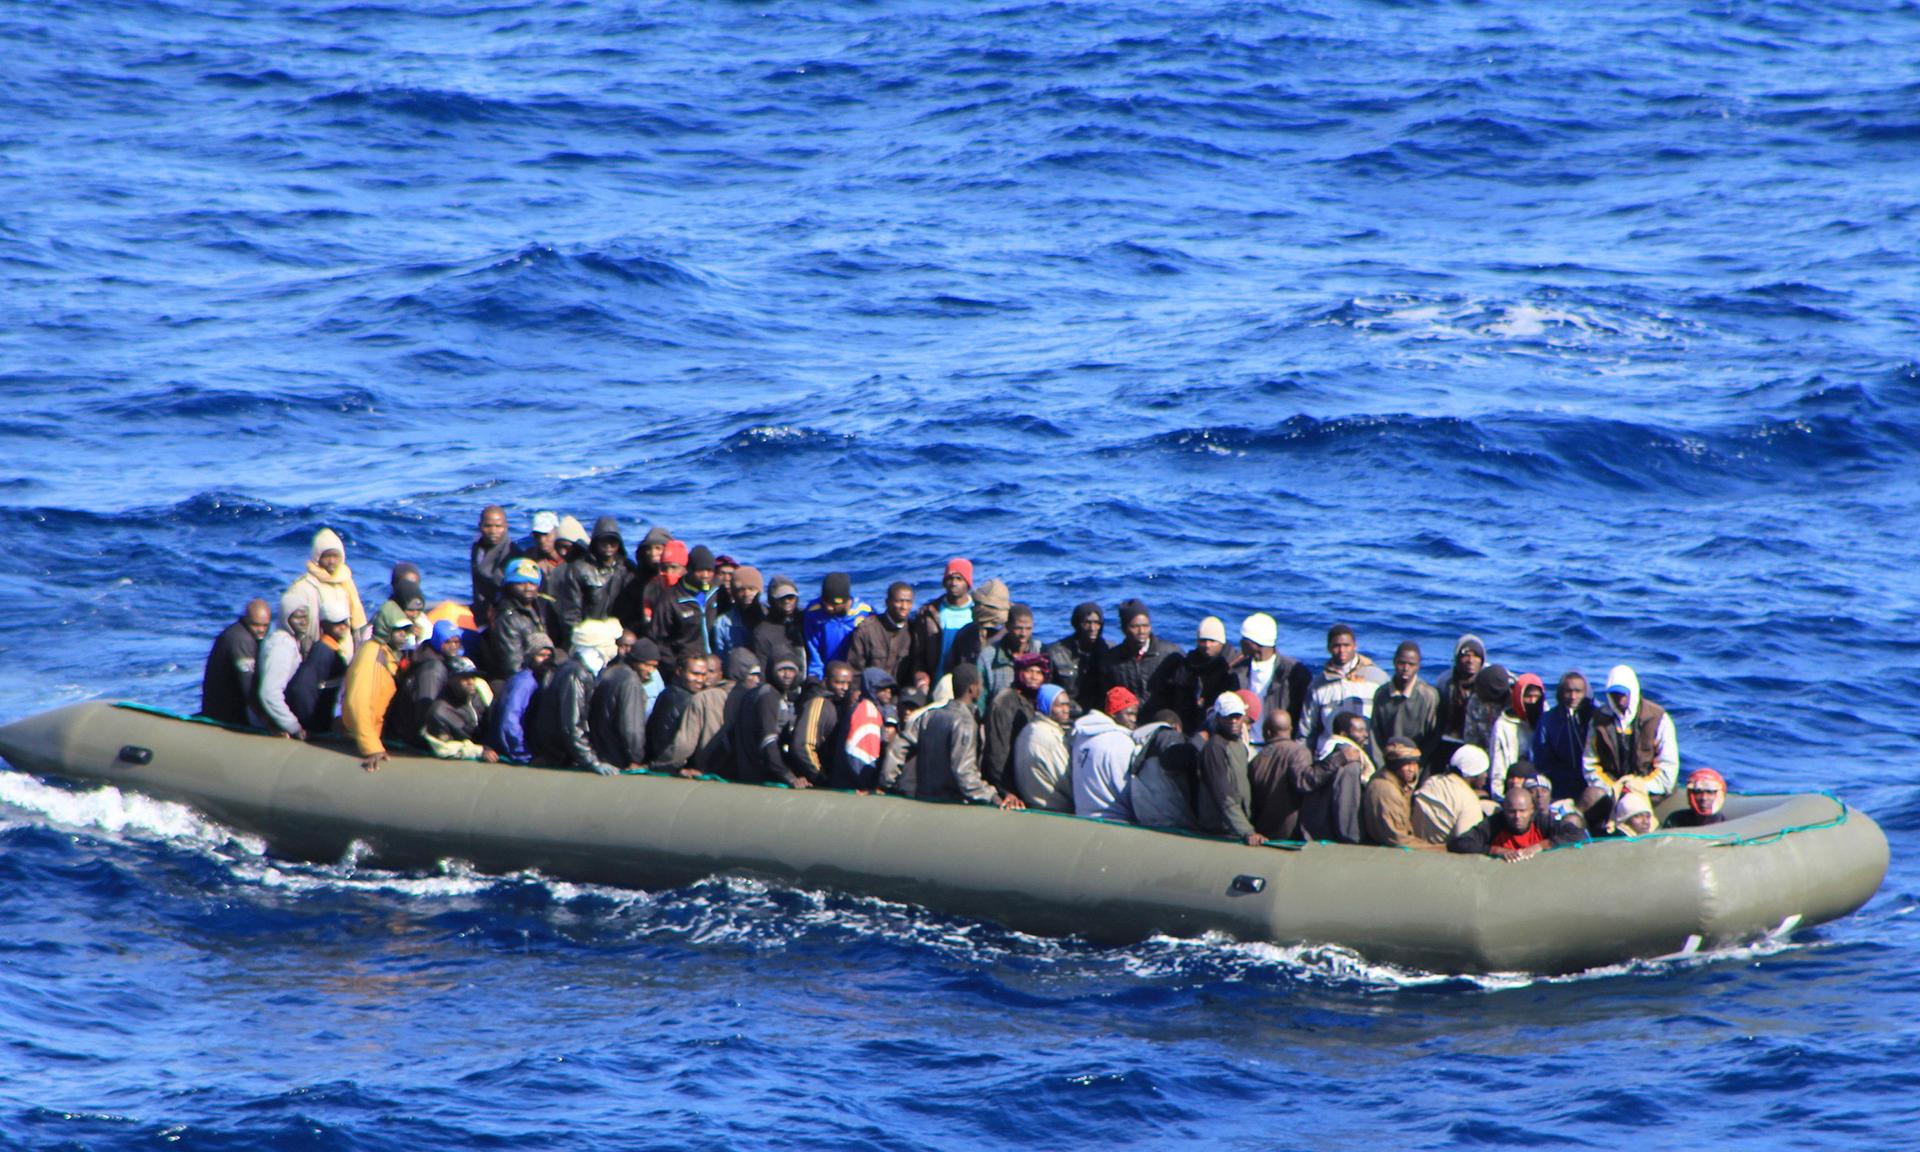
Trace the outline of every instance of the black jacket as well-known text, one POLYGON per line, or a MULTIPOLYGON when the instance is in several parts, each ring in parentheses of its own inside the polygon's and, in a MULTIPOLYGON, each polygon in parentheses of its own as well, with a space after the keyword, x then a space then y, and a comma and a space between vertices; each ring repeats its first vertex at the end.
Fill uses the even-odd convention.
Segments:
POLYGON ((331 732, 346 668, 346 662, 337 648, 324 638, 313 645, 288 683, 284 699, 301 725, 310 736, 331 732))
POLYGON ((745 785, 777 782, 791 784, 796 777, 787 763, 783 740, 794 724, 794 707, 773 684, 765 683, 753 689, 744 702, 733 742, 736 781, 745 785))
POLYGON ((496 604, 491 623, 485 635, 485 643, 479 646, 480 666, 491 681, 503 681, 512 677, 524 664, 528 643, 534 633, 545 631, 552 639, 551 629, 558 625, 551 618, 550 601, 537 597, 530 606, 503 595, 496 604))
POLYGON ((589 740, 596 756, 605 763, 622 770, 647 763, 647 694, 644 682, 630 665, 622 662, 608 665, 595 686, 590 704, 589 740))
POLYGON ((1173 680, 1183 654, 1180 648, 1156 636, 1152 637, 1145 651, 1137 655, 1132 650, 1131 641, 1110 648, 1102 660, 1102 676, 1105 688, 1125 687, 1141 701, 1140 718, 1144 723, 1160 710, 1174 707, 1173 680))
POLYGON ((536 757, 549 763, 605 772, 613 771, 594 754, 589 738, 590 708, 596 677, 577 656, 554 668, 535 699, 536 725, 534 750, 536 757))
POLYGON ((514 545, 510 537, 505 537, 497 544, 489 547, 483 538, 476 537, 470 547, 471 607, 475 613, 477 625, 483 627, 487 625, 490 608, 502 591, 506 565, 514 553, 514 545))
POLYGON ((207 657, 203 678, 200 715, 225 723, 244 726, 249 724, 249 701, 253 699, 256 682, 259 642, 244 620, 236 620, 218 636, 207 657))
POLYGON ((1185 654, 1175 665, 1169 681, 1169 692, 1186 733, 1197 732, 1215 700, 1222 694, 1239 687, 1226 658, 1224 652, 1209 659, 1202 657, 1196 650, 1185 654))
POLYGON ((1104 709, 1105 686, 1101 667, 1110 646, 1103 637, 1095 640, 1090 650, 1083 649, 1075 635, 1071 634, 1045 647, 1044 653, 1052 664, 1052 682, 1062 687, 1082 709, 1104 709))

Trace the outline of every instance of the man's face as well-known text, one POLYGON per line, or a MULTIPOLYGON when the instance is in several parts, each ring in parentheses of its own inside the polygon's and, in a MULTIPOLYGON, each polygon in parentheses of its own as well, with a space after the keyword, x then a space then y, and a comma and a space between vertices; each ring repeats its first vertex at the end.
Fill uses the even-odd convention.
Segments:
POLYGON ((1356 651, 1356 643, 1354 638, 1350 635, 1342 633, 1330 637, 1327 644, 1327 650, 1333 661, 1343 665, 1351 661, 1356 651))
POLYGON ((244 617, 247 629, 258 639, 264 639, 270 630, 272 622, 271 611, 265 605, 250 605, 244 617))
POLYGON ((823 599, 822 606, 827 615, 837 617, 845 616, 851 608, 851 600, 842 596, 830 599, 823 599))
POLYGON ((1544 691, 1540 686, 1528 685, 1523 691, 1523 702, 1529 712, 1544 701, 1544 691))
POLYGON ((772 675, 773 682, 780 692, 785 693, 790 692, 798 677, 799 673, 796 666, 789 664, 785 664, 775 668, 772 675))
POLYGON ((1122 727, 1131 728, 1135 726, 1138 713, 1138 705, 1130 705, 1114 715, 1113 720, 1122 727))
POLYGON ((733 587, 732 594, 736 603, 745 604, 757 601, 761 591, 760 587, 750 581, 744 582, 737 581, 733 587))
POLYGON ((1352 742, 1363 747, 1365 746, 1368 738, 1367 726, 1364 720, 1356 717, 1348 723, 1343 733, 1352 742))
POLYGON ((791 617, 797 608, 798 600, 797 594, 784 594, 771 601, 779 610, 783 616, 791 617))
POLYGON ((1014 615, 1009 618, 1007 626, 1007 636, 1016 650, 1023 650, 1031 640, 1034 630, 1034 621, 1030 615, 1014 615))
POLYGON ((630 630, 623 630, 616 642, 616 657, 623 659, 630 654, 638 638, 636 634, 630 630))
POLYGON ((1016 674, 1018 684, 1029 694, 1036 692, 1045 683, 1046 673, 1044 668, 1037 664, 1022 667, 1016 674))
POLYGON ((503 511, 489 508, 483 512, 479 521, 479 531, 481 538, 490 545, 498 544, 506 538, 508 530, 507 520, 503 511))
POLYGON ((1531 794, 1526 788, 1515 788, 1508 792, 1503 803, 1503 810, 1510 828, 1523 829, 1529 826, 1533 820, 1534 807, 1531 794))
POLYGON ((1653 830, 1654 818, 1651 812, 1637 812, 1625 821, 1626 825, 1633 830, 1636 835, 1647 835, 1653 830))
POLYGON ((1049 714, 1052 719, 1063 726, 1069 723, 1072 714, 1073 702, 1064 690, 1055 699, 1049 714))
POLYGON ((1229 715, 1222 718, 1221 725, 1222 734, 1230 740, 1239 740, 1244 737, 1246 730, 1246 717, 1242 715, 1229 715))
POLYGON ((1397 652, 1394 659, 1395 679, 1402 686, 1410 685, 1417 675, 1421 665, 1420 653, 1410 651, 1397 652))
POLYGON ((643 661, 633 665, 636 675, 643 681, 651 680, 657 673, 658 667, 658 661, 643 661))
POLYGON ((736 570, 735 566, 722 564, 716 567, 713 579, 714 587, 731 592, 733 587, 733 576, 736 570))
POLYGON ((970 584, 964 576, 957 572, 950 572, 943 578, 943 587, 947 597, 951 602, 958 603, 962 601, 970 591, 970 584))
POLYGON ((296 609, 287 615, 286 622, 295 633, 307 631, 309 625, 310 615, 308 610, 303 607, 296 609))
POLYGON ((330 549, 321 554, 318 562, 320 567, 329 574, 335 573, 345 561, 341 551, 330 549))
POLYGON ((1620 692, 1609 692, 1608 697, 1617 713, 1625 714, 1629 706, 1631 699, 1628 694, 1620 692))
POLYGON ((829 693, 838 698, 843 698, 849 694, 852 688, 853 675, 849 668, 835 668, 827 677, 826 682, 829 693))
POLYGON ((1390 765, 1390 769, 1407 785, 1413 785, 1417 781, 1420 771, 1420 764, 1417 758, 1390 765))
POLYGON ((530 582, 517 582, 507 585, 507 592, 510 597, 522 604, 530 605, 536 600, 539 590, 538 585, 530 582))
POLYGON ((887 615, 896 623, 903 623, 910 617, 914 604, 914 595, 911 589, 899 589, 889 595, 887 602, 887 615))
POLYGON ((1152 638, 1152 628, 1150 615, 1143 613, 1125 622, 1123 628, 1130 642, 1138 649, 1144 649, 1152 638))
POLYGON ((1463 677, 1469 680, 1477 675, 1484 666, 1485 662, 1484 657, 1471 648, 1464 648, 1456 653, 1455 664, 1457 678, 1463 677))
POLYGON ((647 563, 658 569, 664 556, 666 543, 644 543, 641 552, 647 563))
POLYGON ((662 564, 660 571, 669 585, 677 583, 684 574, 686 570, 683 565, 671 563, 662 564))
POLYGON ((556 554, 556 548, 557 532, 535 533, 531 534, 536 549, 544 554, 556 554))
POLYGON ((554 656, 554 648, 544 647, 535 652, 532 658, 531 666, 537 673, 545 669, 552 663, 554 656))
POLYGON ((1587 681, 1581 677, 1566 677, 1557 690, 1557 700, 1560 705, 1570 710, 1578 707, 1586 698, 1588 691, 1587 681))
POLYGON ((690 691, 697 691, 704 687, 705 673, 705 659, 698 657, 689 657, 681 662, 678 671, 678 678, 682 686, 690 691))
POLYGON ((1196 639, 1195 652, 1205 659, 1210 660, 1217 657, 1224 648, 1224 644, 1220 641, 1208 638, 1206 639, 1196 639))
POLYGON ((592 542, 591 551, 600 564, 604 565, 612 562, 621 553, 621 546, 617 540, 607 537, 592 542))
POLYGON ((1103 617, 1096 615, 1090 615, 1076 621, 1074 627, 1075 635, 1083 646, 1088 646, 1095 642, 1100 637, 1104 624, 1103 617))
POLYGON ((715 579, 715 569, 691 569, 688 573, 688 578, 696 588, 713 588, 715 579))
POLYGON ((461 636, 456 632, 443 642, 440 650, 443 658, 450 659, 462 655, 463 649, 461 636))
POLYGON ((337 641, 344 641, 351 631, 350 621, 341 620, 323 626, 323 633, 337 641))

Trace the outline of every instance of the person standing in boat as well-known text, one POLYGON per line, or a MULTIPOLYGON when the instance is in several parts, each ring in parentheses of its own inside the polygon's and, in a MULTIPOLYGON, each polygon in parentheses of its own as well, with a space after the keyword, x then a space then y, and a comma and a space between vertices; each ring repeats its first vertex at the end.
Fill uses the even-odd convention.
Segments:
POLYGON ((861 621, 872 615, 872 607, 863 601, 857 601, 853 594, 850 576, 844 572, 832 572, 823 578, 819 598, 807 607, 803 614, 801 630, 807 661, 806 675, 813 678, 824 678, 828 663, 843 662, 854 633, 861 621))
POLYGON ((1108 650, 1102 666, 1102 679, 1110 695, 1112 688, 1121 688, 1134 698, 1138 712, 1151 715, 1168 708, 1176 709, 1172 681, 1184 653, 1175 645, 1154 635, 1151 613, 1142 600, 1130 599, 1117 606, 1125 639, 1108 650))
POLYGON ((470 605, 477 628, 487 627, 491 607, 501 592, 507 563, 515 553, 509 533, 506 512, 500 505, 489 505, 480 512, 476 537, 470 545, 469 556, 471 598, 470 605))
POLYGON ((1312 683, 1305 712, 1301 718, 1300 739, 1322 756, 1326 755, 1326 745, 1338 733, 1330 726, 1334 717, 1343 712, 1357 713, 1364 719, 1370 718, 1376 691, 1390 679, 1372 660, 1359 652, 1354 629, 1344 624, 1335 624, 1327 633, 1328 660, 1312 683))
MULTIPOLYGON (((714 613, 711 620, 711 631, 715 641, 717 653, 724 654, 736 650, 751 650, 763 669, 769 669, 771 652, 761 652, 754 643, 756 630, 766 617, 766 605, 760 600, 765 581, 757 567, 742 565, 733 570, 724 610, 714 613)), ((718 599, 710 602, 710 607, 718 604, 718 599)))
POLYGON ((1680 764, 1677 736, 1673 721, 1662 707, 1644 698, 1635 670, 1623 663, 1609 671, 1604 702, 1596 710, 1583 764, 1587 791, 1580 802, 1591 826, 1606 820, 1609 806, 1630 791, 1641 793, 1657 806, 1676 786, 1680 764))
POLYGON ((896 581, 888 587, 884 612, 869 615, 857 624, 844 658, 858 675, 870 668, 879 668, 898 684, 911 682, 910 659, 912 632, 910 627, 915 599, 912 585, 896 581))
POLYGON ((1430 749, 1429 767, 1445 766, 1459 747, 1470 744, 1485 749, 1487 735, 1485 719, 1475 705, 1474 687, 1480 672, 1485 667, 1487 654, 1484 643, 1474 634, 1464 634, 1456 641, 1452 666, 1434 684, 1440 703, 1437 738, 1430 749))
POLYGON ((322 528, 313 536, 306 572, 289 586, 287 593, 298 598, 309 610, 307 627, 300 637, 303 656, 318 640, 318 622, 328 606, 344 610, 351 624, 346 656, 351 661, 354 646, 370 637, 368 617, 345 556, 345 547, 339 536, 330 529, 322 528))
MULTIPOLYGON (((273 625, 272 608, 262 599, 252 599, 244 606, 242 614, 217 637, 205 661, 199 715, 227 724, 246 726, 251 722, 251 711, 258 681, 258 668, 261 648, 273 625)), ((283 597, 283 604, 305 609, 306 603, 290 593, 283 597)))
POLYGON ((541 593, 542 578, 535 561, 522 557, 510 561, 503 578, 503 589, 491 613, 491 623, 484 636, 484 643, 477 646, 482 658, 477 661, 495 685, 497 696, 504 681, 515 676, 524 666, 529 642, 536 634, 550 637, 559 624, 552 601, 541 593))
MULTIPOLYGON (((514 542, 509 559, 524 558, 531 560, 541 572, 543 578, 564 565, 567 559, 565 548, 560 536, 561 520, 557 513, 549 510, 535 512, 531 520, 529 534, 514 542)), ((486 599, 489 604, 496 598, 500 586, 496 582, 494 594, 486 599)), ((476 604, 479 596, 478 585, 476 581, 476 604)), ((503 564, 501 576, 505 578, 503 564)))
POLYGON ((950 670, 949 659, 958 636, 974 623, 973 586, 974 572, 972 562, 956 556, 948 561, 942 578, 943 596, 925 605, 914 620, 910 656, 915 677, 925 677, 924 689, 928 691, 950 670))
POLYGON ((995 635, 983 631, 981 639, 986 644, 977 661, 982 677, 984 700, 989 706, 1000 694, 1013 686, 1021 660, 1040 658, 1040 646, 1034 638, 1035 626, 1034 615, 1028 604, 1016 603, 1008 607, 1004 628, 995 635))
POLYGON ((1374 694, 1370 729, 1376 742, 1406 740, 1428 753, 1437 738, 1439 724, 1440 698, 1438 691, 1419 678, 1422 656, 1418 643, 1408 640, 1398 646, 1394 655, 1392 679, 1377 688, 1374 694))
MULTIPOLYGON (((790 579, 776 574, 767 586, 767 609, 765 615, 753 628, 750 643, 761 660, 763 668, 771 668, 780 656, 789 655, 800 661, 804 673, 805 650, 802 636, 797 585, 790 579)), ((742 577, 736 572, 736 582, 742 577)))
MULTIPOLYGON (((625 555, 624 543, 615 516, 601 516, 596 520, 589 541, 588 555, 573 559, 560 569, 552 582, 554 607, 561 630, 553 635, 564 646, 569 643, 573 630, 586 619, 610 619, 633 577, 632 568, 625 555)), ((622 621, 631 627, 632 621, 622 621)))
POLYGON ((1585 789, 1584 759, 1593 710, 1587 679, 1576 670, 1562 674, 1556 688, 1556 705, 1542 716, 1529 745, 1528 756, 1535 769, 1551 782, 1554 797, 1576 801, 1585 789))
POLYGON ((1254 847, 1265 843, 1266 838, 1255 828, 1252 815, 1250 783, 1248 777, 1249 749, 1246 743, 1247 706, 1236 692, 1224 692, 1218 696, 1208 716, 1211 735, 1200 751, 1195 810, 1201 830, 1232 837, 1254 847))
POLYGON ((1207 616, 1197 626, 1195 645, 1175 666, 1169 689, 1175 703, 1174 710, 1180 717, 1183 731, 1196 731, 1204 725, 1211 726, 1213 706, 1221 694, 1239 688, 1226 656, 1226 634, 1224 622, 1215 616, 1207 616))
POLYGON ((1051 661, 1053 682, 1066 690, 1076 705, 1083 710, 1099 707, 1105 688, 1101 680, 1101 666, 1109 646, 1103 637, 1104 619, 1103 612, 1097 603, 1089 601, 1075 606, 1071 616, 1072 632, 1044 649, 1043 653, 1051 661))
MULTIPOLYGON (((1230 665, 1237 687, 1251 691, 1261 700, 1263 718, 1271 718, 1277 713, 1285 713, 1289 719, 1300 714, 1311 686, 1312 674, 1306 665, 1280 652, 1277 646, 1278 626, 1273 617, 1264 611, 1246 616, 1240 627, 1240 652, 1230 665)), ((1256 748, 1264 744, 1266 723, 1263 719, 1260 738, 1253 741, 1256 748)))
POLYGON ((1489 797, 1504 798, 1510 770, 1517 764, 1526 762, 1534 734, 1543 714, 1544 686, 1540 678, 1531 672, 1512 678, 1508 688, 1506 706, 1494 724, 1490 746, 1489 797))

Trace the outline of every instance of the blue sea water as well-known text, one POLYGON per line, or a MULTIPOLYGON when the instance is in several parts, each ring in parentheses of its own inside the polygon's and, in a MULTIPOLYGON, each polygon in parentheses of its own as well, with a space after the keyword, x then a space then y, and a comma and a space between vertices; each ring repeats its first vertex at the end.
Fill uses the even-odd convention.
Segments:
POLYGON ((369 592, 399 558, 421 563, 432 596, 464 591, 464 548, 481 504, 655 523, 801 581, 844 567, 869 597, 900 576, 930 592, 952 552, 1007 580, 1054 634, 1075 601, 1141 595, 1180 641, 1202 615, 1272 610, 1297 655, 1344 619, 1377 659, 1406 637, 1439 654, 1470 629, 1505 663, 1547 675, 1628 661, 1677 718, 1684 754, 1749 790, 1830 788, 1883 822, 1894 850, 1887 884, 1858 915, 1776 945, 1560 979, 1463 980, 1372 966, 1336 951, 1164 939, 1119 949, 1023 936, 898 905, 717 878, 681 890, 620 891, 519 876, 291 864, 178 806, 0 776, 0 1148, 123 1149, 1408 1147, 1920 1147, 1920 755, 1916 754, 1920 404, 1920 14, 1909 4, 1385 3, 1252 5, 98 2, 0 5, 0 720, 97 695, 192 709, 206 645, 246 598, 284 588, 321 523, 340 529, 369 592))

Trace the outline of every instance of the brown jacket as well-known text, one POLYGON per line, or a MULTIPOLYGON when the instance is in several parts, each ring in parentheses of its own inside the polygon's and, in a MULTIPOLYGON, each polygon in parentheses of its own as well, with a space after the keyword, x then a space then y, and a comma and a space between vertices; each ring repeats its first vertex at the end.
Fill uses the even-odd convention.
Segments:
POLYGON ((1365 790, 1362 812, 1365 837, 1369 843, 1389 847, 1403 847, 1436 851, 1444 849, 1444 844, 1427 843, 1414 834, 1412 813, 1413 789, 1402 781, 1397 772, 1383 771, 1376 774, 1365 790))
POLYGON ((903 688, 911 683, 910 651, 913 639, 912 619, 896 628, 883 612, 869 615, 857 625, 849 641, 844 658, 853 669, 857 678, 866 668, 873 667, 883 670, 903 688))

